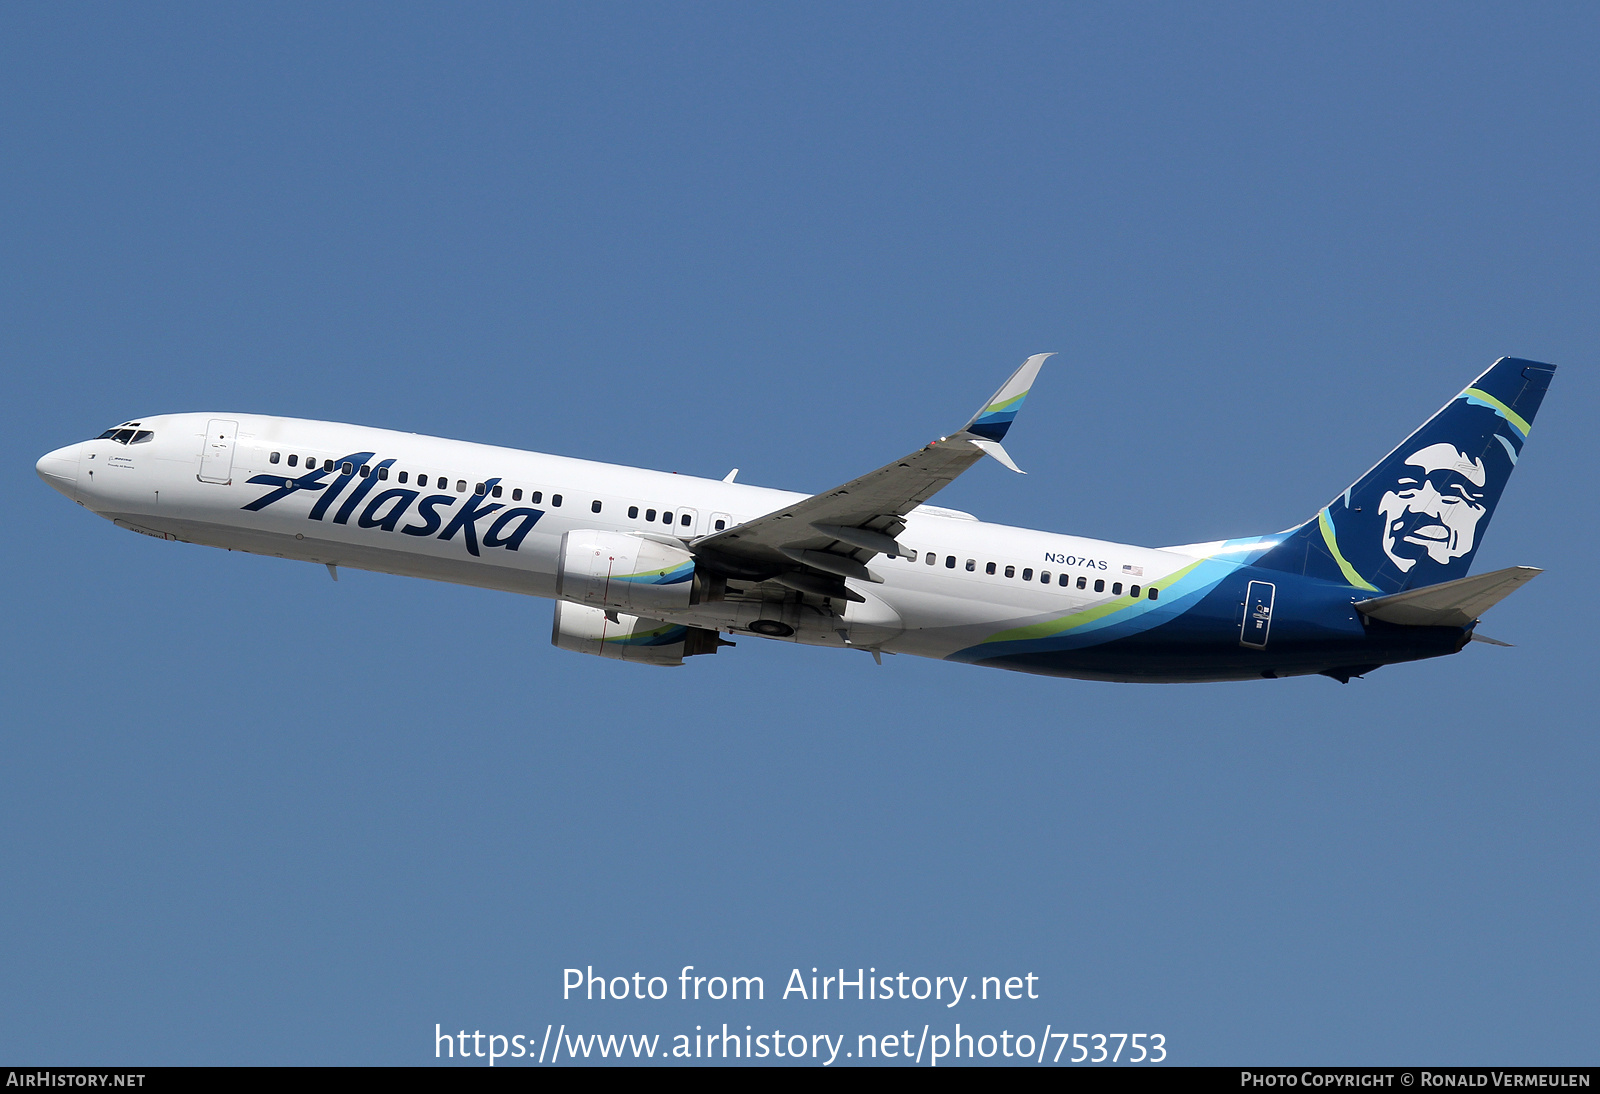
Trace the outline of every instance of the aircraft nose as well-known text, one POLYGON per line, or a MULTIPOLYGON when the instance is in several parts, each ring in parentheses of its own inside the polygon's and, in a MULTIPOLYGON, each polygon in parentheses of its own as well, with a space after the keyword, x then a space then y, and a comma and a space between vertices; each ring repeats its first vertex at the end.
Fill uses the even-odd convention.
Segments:
POLYGON ((36 470, 40 477, 49 485, 70 498, 75 498, 77 487, 77 476, 79 460, 79 445, 70 445, 46 454, 37 461, 36 470))

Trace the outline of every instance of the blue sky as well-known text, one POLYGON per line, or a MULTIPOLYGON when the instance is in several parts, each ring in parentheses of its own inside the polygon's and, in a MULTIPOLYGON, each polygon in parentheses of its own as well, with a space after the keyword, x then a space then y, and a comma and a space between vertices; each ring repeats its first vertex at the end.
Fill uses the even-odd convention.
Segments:
POLYGON ((1570 498, 1594 480, 1599 22, 1588 5, 442 5, 13 5, 0 13, 0 361, 15 410, 4 436, 0 713, 0 1059, 33 1063, 418 1063, 432 1060, 434 1028, 679 1032, 700 1024, 864 1033, 957 1019, 930 1007, 562 1003, 563 967, 674 976, 683 965, 783 982, 792 967, 1039 976, 1041 998, 970 1014, 982 1029, 1162 1032, 1181 1063, 1597 1062, 1596 821, 1594 506, 1570 498), (1482 630, 1509 642, 1339 685, 1327 679, 1198 686, 1103 685, 750 641, 671 672, 581 658, 548 645, 549 604, 475 590, 243 556, 132 536, 71 505, 34 477, 37 456, 133 416, 195 409, 261 412, 370 424, 808 490, 828 488, 957 426, 1026 354, 1057 350, 1007 443, 1027 477, 979 466, 937 499, 997 521, 1153 545, 1271 532, 1308 516, 1501 354, 1561 366, 1475 568, 1533 564, 1548 572, 1490 614, 1482 630))

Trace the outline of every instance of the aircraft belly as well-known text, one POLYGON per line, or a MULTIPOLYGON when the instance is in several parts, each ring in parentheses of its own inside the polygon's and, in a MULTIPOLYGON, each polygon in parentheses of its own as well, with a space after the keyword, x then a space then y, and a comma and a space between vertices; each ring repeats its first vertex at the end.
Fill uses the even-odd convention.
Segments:
POLYGON ((1457 652, 1466 638, 1461 628, 1391 627, 1364 622, 1350 606, 1350 589, 1275 573, 1271 626, 1259 640, 1245 629, 1250 606, 1269 603, 1253 593, 1262 573, 1249 567, 1228 566, 1204 575, 1186 591, 1178 585, 1158 603, 1108 602, 1083 613, 1059 615, 988 635, 943 655, 948 659, 1024 672, 1102 680, 1160 682, 1251 679, 1359 669, 1457 652))
POLYGON ((516 557, 516 565, 507 565, 499 559, 445 556, 440 554, 357 541, 355 536, 337 539, 321 534, 321 526, 305 521, 306 530, 297 534, 266 528, 250 528, 207 520, 161 514, 100 512, 108 519, 119 520, 144 534, 167 533, 182 541, 230 550, 403 576, 423 578, 548 598, 555 597, 554 574, 532 567, 533 555, 516 557))
POLYGON ((1457 653, 1465 639, 1462 631, 1454 628, 1413 628, 1413 632, 1398 640, 1326 644, 1260 651, 1218 643, 1209 648, 1171 647, 1134 640, 1117 640, 1101 646, 1067 651, 1004 654, 991 658, 961 658, 979 665, 1045 675, 1118 682, 1200 682, 1276 678, 1351 670, 1353 674, 1385 665, 1457 653))

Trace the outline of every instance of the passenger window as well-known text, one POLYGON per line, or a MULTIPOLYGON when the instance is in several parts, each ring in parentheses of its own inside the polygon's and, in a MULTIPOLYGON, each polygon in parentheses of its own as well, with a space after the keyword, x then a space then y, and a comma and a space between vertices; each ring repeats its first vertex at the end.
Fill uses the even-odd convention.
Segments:
POLYGON ((1045 571, 1041 571, 1039 580, 1046 585, 1050 584, 1051 576, 1049 572, 1045 571))
POLYGON ((482 496, 486 495, 486 484, 481 482, 475 484, 474 491, 477 495, 482 496))
POLYGON ((931 551, 926 554, 926 564, 930 566, 936 565, 937 560, 937 556, 931 551))
POLYGON ((290 454, 287 461, 289 467, 296 467, 298 463, 298 456, 295 454, 290 454))
POLYGON ((646 520, 652 522, 656 521, 657 513, 655 509, 651 508, 646 510, 646 520))
POLYGON ((1158 591, 1156 587, 1151 587, 1147 589, 1147 597, 1150 601, 1154 601, 1158 600, 1158 591))
POLYGON ((1022 580, 1027 581, 1031 581, 1033 576, 1033 572, 1032 568, 1025 568, 1022 572, 1022 580))
POLYGON ((563 496, 560 494, 553 494, 551 500, 552 507, 561 507, 563 500, 563 496))
POLYGON ((688 526, 691 522, 691 517, 689 513, 680 514, 679 523, 683 526, 688 526))
POLYGON ((275 465, 279 463, 280 459, 280 453, 275 451, 270 454, 269 463, 275 465))
POLYGON ((996 572, 996 563, 990 562, 986 564, 985 572, 989 575, 994 575, 996 572))
POLYGON ((370 476, 370 467, 364 463, 359 469, 360 476, 364 478, 370 476))
POLYGON ((1058 584, 1062 587, 1069 587, 1071 579, 1069 574, 1064 573, 1058 574, 1058 584))
POLYGON ((591 512, 599 514, 602 510, 602 501, 597 499, 592 501, 591 506, 591 512))
POLYGON ((969 572, 975 572, 975 560, 969 558, 966 562, 965 569, 969 572))
POLYGON ((714 523, 715 530, 720 531, 725 529, 726 521, 722 519, 717 519, 714 523))
POLYGON ((639 514, 639 506, 630 506, 628 510, 628 515, 629 519, 637 519, 639 514))
POLYGON ((492 496, 497 498, 502 496, 503 492, 502 486, 497 484, 492 489, 492 496))
POLYGON ((534 491, 530 496, 530 502, 533 504, 540 504, 542 501, 542 491, 534 491))
POLYGON ((348 462, 344 462, 341 466, 341 473, 346 476, 351 476, 354 472, 354 467, 352 463, 348 462))
POLYGON ((429 480, 429 475, 420 472, 417 478, 417 485, 420 487, 427 487, 429 480))
POLYGON ((1135 584, 1130 587, 1129 596, 1135 599, 1139 598, 1141 590, 1139 585, 1135 584))
POLYGON ((377 473, 379 480, 386 481, 389 477, 389 468, 380 466, 377 470, 377 473))
POLYGON ((399 483, 404 484, 408 483, 409 473, 406 471, 400 471, 398 474, 397 479, 399 483))
POLYGON ((947 568, 954 569, 956 565, 956 560, 955 556, 947 556, 945 564, 947 568))
POLYGON ((323 461, 323 471, 331 473, 334 468, 333 462, 330 458, 323 461))
POLYGON ((1104 592, 1105 588, 1105 583, 1104 579, 1097 579, 1094 583, 1094 591, 1098 593, 1104 592))
POLYGON ((456 489, 458 493, 465 493, 467 484, 465 480, 457 480, 456 489))
POLYGON ((1080 590, 1085 590, 1087 583, 1087 579, 1083 576, 1078 576, 1076 583, 1076 588, 1080 590))
POLYGON ((1016 569, 1014 565, 1006 565, 1004 572, 1004 576, 1007 578, 1014 578, 1016 573, 1016 569))
POLYGON ((513 501, 521 501, 522 499, 523 492, 521 488, 514 488, 512 494, 513 501))
POLYGON ((670 512, 663 512, 662 517, 662 522, 669 525, 673 523, 673 514, 670 512))
POLYGON ((1112 591, 1114 595, 1121 596, 1123 587, 1121 582, 1115 582, 1112 587, 1112 591))

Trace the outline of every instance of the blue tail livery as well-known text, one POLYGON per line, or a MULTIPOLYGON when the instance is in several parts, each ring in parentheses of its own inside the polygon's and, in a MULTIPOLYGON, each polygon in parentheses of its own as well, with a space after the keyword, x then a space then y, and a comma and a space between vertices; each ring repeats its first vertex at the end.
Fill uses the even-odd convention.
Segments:
POLYGON ((1464 578, 1524 445, 1553 374, 1553 366, 1515 358, 1501 358, 1362 477, 1258 560, 1255 565, 1341 583, 1374 593, 1393 593, 1464 578))

